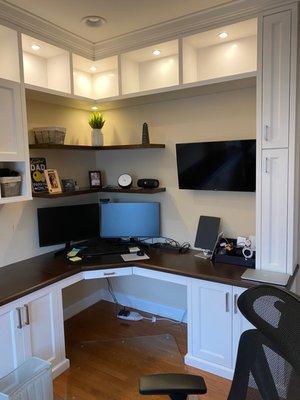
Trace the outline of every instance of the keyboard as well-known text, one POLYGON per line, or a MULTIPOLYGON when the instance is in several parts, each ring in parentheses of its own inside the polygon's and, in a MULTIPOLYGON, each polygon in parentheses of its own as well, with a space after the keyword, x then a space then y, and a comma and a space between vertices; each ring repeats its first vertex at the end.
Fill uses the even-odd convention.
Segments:
POLYGON ((129 245, 117 243, 113 243, 105 241, 99 241, 98 243, 94 243, 90 245, 88 244, 87 243, 87 247, 81 250, 80 255, 83 258, 95 258, 103 255, 118 254, 125 254, 129 253, 129 245))

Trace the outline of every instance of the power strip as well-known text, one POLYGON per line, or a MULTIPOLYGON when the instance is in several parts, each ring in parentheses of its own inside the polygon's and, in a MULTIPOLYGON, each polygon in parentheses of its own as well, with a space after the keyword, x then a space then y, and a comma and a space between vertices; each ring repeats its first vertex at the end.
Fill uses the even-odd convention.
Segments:
POLYGON ((131 311, 129 312, 122 312, 122 311, 118 313, 117 317, 120 319, 130 321, 140 321, 144 319, 144 318, 140 313, 131 311))

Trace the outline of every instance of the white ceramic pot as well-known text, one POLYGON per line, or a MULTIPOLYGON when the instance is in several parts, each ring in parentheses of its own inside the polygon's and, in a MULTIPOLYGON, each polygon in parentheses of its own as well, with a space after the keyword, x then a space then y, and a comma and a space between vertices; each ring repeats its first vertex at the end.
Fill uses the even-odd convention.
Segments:
POLYGON ((102 146, 103 144, 103 137, 102 130, 100 129, 92 129, 91 134, 91 145, 94 146, 102 146))

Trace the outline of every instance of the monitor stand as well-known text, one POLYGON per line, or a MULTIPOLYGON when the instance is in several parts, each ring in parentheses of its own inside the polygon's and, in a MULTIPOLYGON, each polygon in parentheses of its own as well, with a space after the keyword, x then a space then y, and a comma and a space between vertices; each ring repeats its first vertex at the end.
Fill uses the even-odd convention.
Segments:
POLYGON ((59 250, 54 253, 54 256, 55 258, 61 256, 61 255, 65 255, 70 251, 72 247, 71 246, 71 242, 66 242, 64 248, 59 250))
POLYGON ((213 253, 212 251, 204 250, 200 250, 200 253, 195 254, 195 257, 197 257, 208 260, 211 259, 212 259, 213 253))

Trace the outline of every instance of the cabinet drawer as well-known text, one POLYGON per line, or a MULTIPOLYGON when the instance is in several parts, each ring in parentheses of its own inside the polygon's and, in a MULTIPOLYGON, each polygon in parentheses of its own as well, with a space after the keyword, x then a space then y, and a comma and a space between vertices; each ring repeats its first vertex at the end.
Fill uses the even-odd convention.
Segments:
POLYGON ((88 279, 107 278, 112 277, 123 276, 132 275, 132 267, 126 267, 126 268, 106 269, 97 270, 84 272, 84 279, 88 279))

